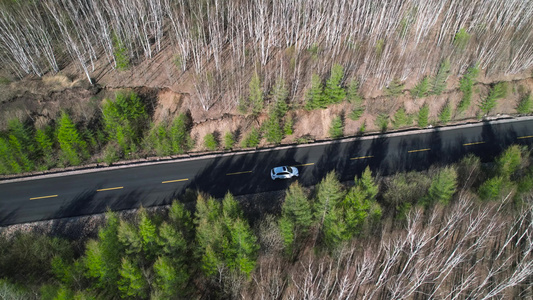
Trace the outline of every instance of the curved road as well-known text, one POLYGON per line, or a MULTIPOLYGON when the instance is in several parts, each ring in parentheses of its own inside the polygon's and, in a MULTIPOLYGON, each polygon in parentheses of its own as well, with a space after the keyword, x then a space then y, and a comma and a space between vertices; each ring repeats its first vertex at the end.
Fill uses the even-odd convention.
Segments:
POLYGON ((115 211, 142 206, 147 207, 168 204, 182 194, 188 188, 204 191, 216 197, 221 197, 228 191, 238 195, 285 189, 291 181, 272 181, 268 174, 272 167, 280 165, 298 166, 300 171, 300 182, 304 185, 315 185, 329 171, 336 170, 342 180, 351 180, 368 165, 375 171, 385 174, 400 171, 424 169, 434 163, 450 163, 470 152, 488 160, 511 144, 531 144, 533 140, 533 118, 521 118, 456 126, 347 139, 337 141, 237 153, 222 154, 183 160, 178 160, 141 165, 88 171, 73 175, 67 173, 25 178, 21 180, 0 180, 0 225, 4 225, 91 214, 104 212, 108 207, 115 211))

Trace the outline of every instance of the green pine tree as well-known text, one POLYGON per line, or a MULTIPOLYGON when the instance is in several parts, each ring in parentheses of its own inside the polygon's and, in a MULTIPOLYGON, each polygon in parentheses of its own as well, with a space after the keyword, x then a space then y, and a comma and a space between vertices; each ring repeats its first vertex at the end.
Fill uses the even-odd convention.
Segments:
POLYGON ((487 180, 479 187, 478 194, 481 199, 489 201, 501 200, 504 196, 504 193, 511 188, 511 183, 503 176, 496 176, 487 180))
POLYGON ((429 202, 428 204, 437 202, 446 205, 448 204, 456 190, 457 184, 457 174, 455 169, 451 167, 447 167, 442 169, 438 173, 433 179, 430 186, 428 193, 428 198, 429 202))
POLYGON ((354 79, 349 82, 347 89, 346 96, 347 101, 353 104, 357 107, 359 107, 362 105, 363 99, 360 94, 359 91, 359 81, 354 79))
POLYGON ((169 224, 164 221, 159 228, 159 235, 157 239, 157 243, 163 254, 171 258, 177 262, 184 262, 188 259, 186 255, 188 250, 187 245, 187 241, 184 237, 182 233, 169 224))
POLYGON ((255 127, 247 134, 249 135, 245 136, 241 143, 241 146, 244 148, 257 147, 258 143, 259 144, 261 137, 261 133, 255 127))
POLYGON ((279 227, 286 253, 289 254, 292 252, 293 248, 293 244, 295 239, 295 235, 294 230, 295 230, 293 221, 287 217, 283 215, 282 216, 278 222, 279 227))
POLYGON ((86 149, 86 143, 81 138, 78 131, 73 123, 67 113, 62 112, 59 122, 59 128, 58 126, 57 136, 64 159, 68 161, 72 165, 77 165, 81 163, 82 159, 88 156, 88 153, 86 149))
POLYGON ((39 156, 43 157, 44 161, 47 165, 51 165, 53 160, 53 142, 51 138, 47 135, 46 130, 37 129, 39 130, 36 131, 35 138, 38 146, 39 156))
POLYGON ((344 75, 344 70, 342 66, 338 64, 334 64, 331 69, 331 73, 329 78, 326 82, 324 89, 324 101, 326 105, 328 104, 339 103, 343 101, 346 97, 346 93, 344 89, 343 89, 341 85, 344 75))
POLYGON ((433 82, 432 89, 431 93, 435 95, 440 95, 446 88, 446 82, 448 78, 450 71, 450 63, 448 59, 445 59, 441 64, 436 76, 435 77, 433 82))
POLYGON ((404 85, 399 79, 395 79, 391 81, 385 91, 385 94, 390 97, 397 97, 401 95, 403 91, 404 85))
POLYGON ((311 205, 301 186, 296 182, 291 184, 289 188, 286 192, 284 202, 282 206, 282 217, 287 218, 291 223, 296 225, 301 232, 306 233, 312 223, 312 217, 311 205))
POLYGON ((428 126, 429 122, 429 106, 426 102, 420 109, 418 115, 418 126, 422 128, 426 128, 428 126))
POLYGON ((12 154, 16 161, 18 165, 22 167, 24 171, 29 171, 35 168, 34 163, 36 159, 35 150, 35 145, 31 130, 21 122, 17 119, 13 119, 8 122, 8 138, 12 154))
POLYGON ((265 124, 265 133, 264 135, 267 141, 268 142, 274 144, 280 144, 284 136, 284 134, 281 123, 280 119, 276 113, 271 112, 268 119, 265 124))
POLYGON ((324 220, 322 232, 323 232, 323 239, 326 246, 330 249, 335 249, 341 242, 345 240, 345 234, 347 230, 346 224, 344 219, 342 216, 343 213, 340 207, 333 206, 329 212, 324 216, 324 220))
POLYGON ((496 84, 495 84, 491 90, 490 91, 487 97, 483 99, 482 100, 479 105, 480 108, 483 114, 488 114, 495 108, 497 104, 497 100, 501 99, 506 97, 508 88, 506 82, 500 82, 496 84))
POLYGON ((0 174, 18 173, 22 171, 22 168, 17 161, 14 155, 14 151, 10 147, 9 141, 0 136, 0 174))
POLYGON ((125 253, 129 255, 134 255, 139 254, 142 250, 142 241, 137 229, 134 225, 130 223, 120 219, 120 224, 118 228, 118 238, 121 243, 125 249, 125 253))
POLYGON ((239 204, 231 193, 227 192, 222 202, 222 216, 225 220, 226 224, 228 224, 238 218, 243 218, 243 213, 241 209, 239 204))
POLYGON ((229 150, 233 149, 235 142, 234 134, 232 132, 228 131, 224 136, 224 148, 225 150, 229 150))
POLYGON ((440 113, 439 116, 440 121, 444 124, 445 124, 451 121, 452 117, 452 108, 453 110, 452 103, 449 101, 447 101, 442 108, 440 113))
POLYGON ((264 104, 263 93, 259 76, 256 71, 252 77, 252 78, 249 85, 249 101, 252 108, 252 111, 253 115, 257 115, 262 112, 264 104))
POLYGON ((397 129, 401 127, 406 125, 410 125, 408 121, 409 121, 409 118, 405 111, 405 107, 401 107, 395 112, 394 116, 394 120, 392 122, 395 129, 397 129))
POLYGON ((171 126, 169 135, 172 151, 173 153, 180 154, 185 152, 189 150, 189 146, 191 141, 189 125, 190 121, 190 117, 184 113, 180 113, 173 121, 171 126))
POLYGON ((121 264, 121 258, 124 252, 124 249, 119 240, 118 236, 119 218, 113 213, 107 213, 107 222, 105 226, 98 231, 98 241, 94 240, 90 240, 87 244, 83 261, 86 271, 85 275, 89 278, 96 280, 96 286, 104 290, 111 295, 115 295, 117 290, 117 284, 120 276, 119 271, 121 264))
POLYGON ((204 136, 204 147, 208 150, 214 151, 215 150, 218 148, 218 142, 213 133, 209 133, 204 136))
POLYGON ((520 114, 528 114, 532 112, 533 112, 533 99, 530 93, 521 98, 516 108, 517 112, 520 114))
POLYGON ((173 263, 171 259, 165 256, 160 256, 156 261, 153 266, 155 277, 155 286, 156 290, 160 292, 163 297, 167 299, 172 299, 178 295, 183 296, 184 292, 185 286, 189 278, 189 276, 184 268, 176 267, 173 263))
POLYGON ((141 239, 142 248, 145 256, 147 259, 151 260, 156 257, 159 253, 158 238, 157 229, 155 225, 149 217, 144 209, 141 209, 140 214, 140 219, 138 227, 139 229, 139 235, 141 239))
POLYGON ((328 216, 334 209, 339 203, 343 196, 342 188, 334 172, 329 172, 326 176, 320 183, 318 186, 317 198, 315 202, 313 207, 314 217, 315 223, 318 224, 318 228, 324 232, 328 229, 324 229, 325 226, 330 225, 330 223, 326 223, 326 220, 330 220, 328 216))
POLYGON ((325 107, 323 91, 322 83, 320 78, 317 74, 313 74, 311 78, 311 88, 307 91, 305 99, 305 107, 307 110, 311 110, 320 108, 325 107))
POLYGON ((194 231, 194 227, 190 212, 186 209, 184 205, 176 200, 174 200, 170 208, 169 213, 169 218, 173 226, 183 233, 184 236, 189 240, 194 231))
POLYGON ((344 239, 347 240, 361 233, 364 222, 367 217, 371 202, 368 198, 366 192, 362 190, 361 185, 356 186, 351 188, 345 196, 342 204, 345 211, 346 232, 344 234, 344 239))
POLYGON ((505 150, 496 160, 497 169, 499 175, 509 180, 513 174, 517 171, 519 167, 523 164, 522 153, 520 146, 516 145, 512 145, 505 150))
POLYGON ((471 100, 473 92, 473 87, 475 83, 475 80, 479 73, 479 70, 477 66, 473 66, 475 67, 470 67, 464 75, 460 80, 460 89, 463 94, 462 98, 457 108, 458 112, 461 113, 465 111, 469 108, 471 104, 471 100))
POLYGON ((118 283, 118 288, 121 293, 121 297, 137 297, 144 298, 147 296, 148 284, 143 276, 140 268, 132 261, 126 258, 122 258, 121 267, 119 271, 120 275, 120 279, 118 283))
POLYGON ((366 192, 366 198, 370 200, 375 200, 376 197, 379 191, 379 186, 376 182, 373 176, 369 166, 367 166, 364 171, 360 179, 355 179, 356 183, 365 194, 366 192))
POLYGON ((286 114, 288 110, 287 99, 288 95, 288 91, 285 85, 285 83, 282 77, 278 77, 272 89, 271 96, 271 101, 273 105, 273 110, 278 117, 278 118, 282 118, 286 114))
POLYGON ((240 218, 237 218, 229 227, 230 242, 229 246, 225 250, 226 262, 229 268, 235 269, 248 276, 255 267, 257 253, 259 246, 257 243, 257 238, 253 233, 248 223, 240 218))
POLYGON ((330 127, 329 132, 330 137, 334 139, 341 138, 344 134, 344 125, 342 120, 340 116, 338 116, 333 119, 330 127))
POLYGON ((430 78, 426 76, 411 90, 411 94, 416 98, 423 98, 428 96, 430 91, 430 78))

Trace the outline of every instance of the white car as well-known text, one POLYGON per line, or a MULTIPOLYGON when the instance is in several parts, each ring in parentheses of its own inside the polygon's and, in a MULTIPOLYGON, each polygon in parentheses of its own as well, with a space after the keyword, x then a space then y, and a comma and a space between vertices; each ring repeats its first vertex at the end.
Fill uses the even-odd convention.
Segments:
POLYGON ((276 167, 271 170, 271 176, 272 180, 281 179, 289 179, 294 177, 298 177, 299 175, 298 169, 295 167, 283 166, 279 166, 281 167, 276 167))

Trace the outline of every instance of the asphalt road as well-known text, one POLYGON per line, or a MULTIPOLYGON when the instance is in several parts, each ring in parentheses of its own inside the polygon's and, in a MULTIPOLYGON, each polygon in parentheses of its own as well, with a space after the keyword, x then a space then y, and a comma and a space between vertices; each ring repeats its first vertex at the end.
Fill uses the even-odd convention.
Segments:
POLYGON ((245 153, 216 155, 207 157, 115 169, 65 176, 30 178, 19 181, 0 181, 0 226, 12 224, 100 213, 106 211, 108 207, 115 211, 142 206, 147 207, 167 204, 182 195, 187 188, 203 191, 220 198, 228 191, 236 195, 240 195, 286 189, 292 180, 272 182, 268 173, 272 167, 283 165, 297 166, 300 171, 299 181, 304 185, 316 185, 330 170, 335 170, 342 181, 351 180, 369 165, 373 171, 384 175, 400 171, 425 169, 433 163, 445 164, 456 161, 467 153, 474 153, 487 161, 512 144, 531 144, 533 140, 533 118, 523 118, 458 126, 363 137, 315 144, 285 147, 245 153))

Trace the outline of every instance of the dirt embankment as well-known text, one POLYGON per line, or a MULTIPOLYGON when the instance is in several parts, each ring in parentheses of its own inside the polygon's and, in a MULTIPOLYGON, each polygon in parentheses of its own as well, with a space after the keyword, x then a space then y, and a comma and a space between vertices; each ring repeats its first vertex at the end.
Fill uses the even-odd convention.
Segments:
MULTIPOLYGON (((89 125, 97 120, 101 101, 106 98, 113 98, 115 93, 123 89, 91 85, 83 80, 72 80, 65 76, 46 76, 41 79, 27 79, 3 85, 3 92, 0 96, 0 130, 6 130, 8 120, 15 118, 23 120, 31 119, 37 127, 42 127, 54 121, 64 109, 70 113, 74 121, 89 125)), ((346 102, 330 106, 326 109, 308 111, 296 106, 289 112, 294 120, 293 134, 284 138, 283 143, 289 143, 327 139, 332 119, 339 115, 344 117, 344 136, 357 135, 363 123, 367 132, 378 131, 374 118, 379 114, 388 114, 392 120, 395 111, 403 106, 408 114, 416 114, 422 105, 428 103, 430 110, 430 119, 436 124, 438 120, 438 114, 447 103, 451 103, 456 108, 463 94, 457 89, 458 79, 450 76, 447 91, 440 95, 423 98, 413 98, 407 89, 397 97, 378 96, 364 98, 365 111, 359 120, 354 121, 347 117, 353 108, 352 104, 346 102)), ((155 123, 170 120, 180 112, 191 111, 193 120, 192 136, 198 141, 202 140, 204 135, 215 132, 222 136, 229 131, 237 135, 237 143, 253 126, 258 127, 266 118, 266 113, 256 118, 239 114, 235 108, 226 113, 216 108, 206 112, 198 108, 188 93, 177 92, 167 87, 131 87, 145 100, 148 110, 152 115, 155 123)), ((499 100, 493 114, 515 114, 518 100, 533 89, 533 78, 515 76, 508 79, 508 92, 505 99, 499 100)), ((491 82, 486 82, 487 78, 480 78, 481 82, 475 84, 472 104, 468 110, 460 114, 454 114, 452 121, 476 120, 479 116, 478 103, 488 94, 491 82)), ((198 142, 193 151, 202 151, 202 143, 198 142)))

